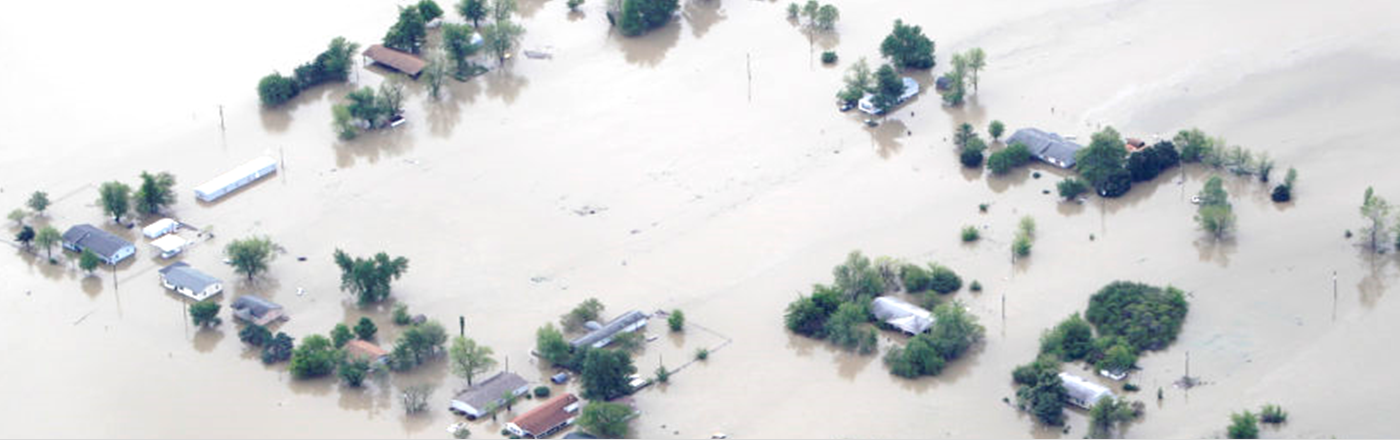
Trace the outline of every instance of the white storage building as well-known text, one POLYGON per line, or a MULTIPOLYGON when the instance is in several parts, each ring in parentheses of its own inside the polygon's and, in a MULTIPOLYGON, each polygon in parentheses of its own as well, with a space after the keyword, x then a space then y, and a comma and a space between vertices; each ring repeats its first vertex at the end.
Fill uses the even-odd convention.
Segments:
POLYGON ((142 230, 144 236, 149 239, 155 239, 174 231, 179 227, 179 223, 172 219, 168 218, 164 218, 146 226, 142 230))
POLYGON ((195 190, 196 198, 206 202, 211 202, 225 195, 277 171, 277 163, 274 159, 264 156, 255 159, 217 177, 199 186, 195 190))

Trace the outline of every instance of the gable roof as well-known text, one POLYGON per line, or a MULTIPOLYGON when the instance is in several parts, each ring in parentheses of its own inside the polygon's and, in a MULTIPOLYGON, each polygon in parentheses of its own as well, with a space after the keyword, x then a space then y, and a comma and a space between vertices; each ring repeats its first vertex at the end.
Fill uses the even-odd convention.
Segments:
POLYGON ((194 269, 184 262, 177 262, 158 270, 167 282, 179 288, 184 288, 194 292, 202 292, 208 287, 212 285, 221 283, 221 281, 213 277, 194 269))
POLYGON ((876 298, 872 301, 871 310, 875 317, 908 333, 917 334, 928 330, 933 322, 933 317, 929 311, 897 298, 882 296, 876 298))
POLYGON ((599 328, 570 342, 573 347, 591 346, 599 342, 610 338, 616 334, 633 325, 647 320, 647 315, 635 310, 626 313, 610 321, 599 328))
POLYGON ((502 400, 504 394, 519 389, 528 385, 527 381, 518 375, 508 372, 499 372, 486 379, 476 383, 453 398, 453 400, 466 404, 479 411, 483 411, 487 407, 502 400))
POLYGON ((370 342, 358 339, 354 339, 347 342, 344 348, 348 357, 373 361, 389 355, 389 352, 378 346, 370 342))
POLYGON ((261 318, 273 311, 282 309, 282 306, 259 297, 251 295, 244 295, 234 300, 231 306, 232 309, 242 311, 256 318, 261 318))
POLYGON ((1101 399, 1107 397, 1113 397, 1112 393, 1107 387, 1094 383, 1082 378, 1062 371, 1059 375, 1062 381, 1062 384, 1070 398, 1071 402, 1086 408, 1094 406, 1101 399))
POLYGON ((423 59, 408 53, 386 47, 381 44, 375 44, 363 51, 363 55, 377 62, 388 66, 411 76, 416 76, 425 68, 427 63, 423 59))
POLYGON ((1036 128, 1024 128, 1016 131, 1006 142, 1007 144, 1020 143, 1026 146, 1033 156, 1039 159, 1064 168, 1072 168, 1075 164, 1075 154, 1082 146, 1069 141, 1054 133, 1050 133, 1036 128))
POLYGON ((68 229, 62 236, 64 242, 78 248, 90 250, 105 259, 112 259, 122 248, 134 246, 130 242, 89 224, 79 224, 68 229))
POLYGON ((558 426, 564 424, 575 416, 568 410, 570 405, 576 403, 579 399, 571 393, 566 393, 557 396, 530 410, 510 422, 533 436, 538 436, 558 426))

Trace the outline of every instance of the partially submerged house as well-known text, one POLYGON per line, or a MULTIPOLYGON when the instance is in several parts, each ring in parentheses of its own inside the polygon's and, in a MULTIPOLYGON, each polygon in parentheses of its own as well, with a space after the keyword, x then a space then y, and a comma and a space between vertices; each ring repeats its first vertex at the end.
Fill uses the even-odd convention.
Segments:
POLYGON ((277 304, 257 296, 245 295, 236 299, 231 306, 234 316, 246 322, 258 325, 265 326, 277 320, 286 318, 283 307, 277 304))
POLYGON ((645 326, 649 317, 641 312, 633 310, 623 314, 585 335, 575 339, 570 342, 572 348, 576 349, 581 347, 602 348, 611 342, 617 335, 634 331, 645 326))
POLYGON ((218 279, 197 270, 183 262, 177 262, 158 270, 162 286, 196 301, 200 301, 221 293, 223 289, 222 282, 218 279))
POLYGON ((355 339, 347 342, 344 348, 346 356, 352 360, 363 360, 371 363, 386 364, 390 353, 372 342, 355 339))
POLYGON ((553 398, 517 417, 506 425, 506 429, 514 435, 527 438, 543 438, 553 434, 571 425, 574 421, 579 411, 579 400, 573 393, 564 393, 553 398))
POLYGON ((529 383, 523 378, 513 373, 504 372, 499 373, 477 382, 454 397, 450 404, 450 410, 466 415, 470 419, 474 419, 484 416, 505 403, 504 396, 508 393, 514 396, 520 396, 529 391, 529 383))
POLYGON ((374 44, 363 51, 363 55, 374 62, 393 69, 415 78, 425 69, 427 62, 421 58, 409 53, 386 47, 381 44, 374 44))
POLYGON ((1007 146, 1018 142, 1025 145, 1033 157, 1043 162, 1065 169, 1073 168, 1076 164, 1075 153, 1083 147, 1056 134, 1048 132, 1035 128, 1024 128, 1017 130, 1006 142, 1007 146))
POLYGON ((1080 377, 1062 371, 1059 376, 1066 391, 1067 398, 1070 403, 1084 409, 1090 409, 1102 399, 1114 397, 1112 393, 1108 388, 1080 377))
POLYGON ((179 228, 179 223, 173 219, 167 218, 163 218, 146 226, 142 230, 143 235, 149 239, 157 239, 164 235, 174 231, 179 228))
POLYGON ((87 250, 91 251, 107 264, 114 265, 135 254, 136 249, 133 244, 115 235, 89 224, 81 224, 69 228, 62 236, 62 247, 77 252, 87 250))
POLYGON ((198 186, 194 191, 197 198, 205 202, 210 202, 277 171, 277 161, 269 157, 259 157, 198 186))
POLYGON ((1136 138, 1127 138, 1125 141, 1125 148, 1128 152, 1130 154, 1138 152, 1144 150, 1148 147, 1147 143, 1140 139, 1136 138))
POLYGON ((161 257, 167 259, 179 254, 189 242, 183 238, 174 234, 167 234, 149 243, 160 253, 161 257))
POLYGON ((887 296, 883 296, 873 299, 871 306, 872 314, 878 319, 913 336, 927 331, 932 325, 934 320, 930 311, 914 305, 900 299, 887 296))
POLYGON ((917 95, 920 91, 920 86, 912 77, 903 77, 902 82, 904 87, 903 91, 896 101, 890 105, 890 108, 879 108, 874 104, 874 94, 867 93, 859 100, 858 107, 861 111, 871 115, 880 115, 892 108, 900 105, 917 95))

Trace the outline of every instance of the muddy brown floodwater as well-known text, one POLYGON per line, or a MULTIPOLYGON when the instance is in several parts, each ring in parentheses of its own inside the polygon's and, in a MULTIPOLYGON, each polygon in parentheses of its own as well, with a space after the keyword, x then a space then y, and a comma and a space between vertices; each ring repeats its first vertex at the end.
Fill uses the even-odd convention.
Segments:
MULTIPOLYGON (((329 380, 292 381, 283 366, 265 367, 239 343, 233 322, 199 332, 186 324, 185 302, 157 286, 158 259, 138 233, 105 221, 95 202, 100 181, 135 182, 141 170, 170 171, 179 178, 175 217, 216 234, 180 258, 227 281, 222 303, 253 292, 283 303, 293 318, 280 329, 298 337, 371 315, 390 342, 396 332, 383 309, 361 310, 339 288, 332 252, 404 254, 412 261, 393 296, 449 326, 464 315, 468 333, 534 381, 550 373, 528 359, 535 329, 591 295, 608 304, 608 313, 678 308, 713 333, 666 336, 659 320, 650 331, 661 337, 637 359, 642 371, 682 363, 696 347, 733 342, 638 398, 634 435, 647 438, 744 437, 1083 437, 1085 414, 1072 411, 1069 434, 1042 428, 1001 401, 1014 395, 1009 370, 1033 357, 1040 331, 1085 306, 1092 291, 1115 278, 1176 285, 1189 292, 1192 310, 1177 343, 1142 358, 1136 380, 1150 411, 1125 434, 1135 437, 1222 436, 1230 412, 1278 402, 1294 415, 1282 429, 1264 428, 1266 437, 1389 437, 1400 433, 1393 338, 1400 329, 1396 256, 1370 257, 1341 235, 1362 225, 1356 209, 1368 184, 1386 197, 1400 197, 1393 140, 1400 108, 1400 4, 1392 2, 1030 1, 833 1, 843 12, 836 34, 809 38, 783 18, 784 1, 685 0, 676 22, 640 39, 611 34, 599 0, 569 14, 563 1, 521 0, 526 48, 553 47, 552 60, 518 59, 431 102, 421 84, 409 84, 408 126, 343 143, 333 137, 329 107, 354 87, 384 81, 383 70, 358 68, 350 83, 316 87, 279 109, 260 109, 253 88, 259 76, 309 60, 336 34, 367 45, 381 37, 396 15, 394 2, 161 2, 9 5, 0 25, 0 205, 6 213, 35 190, 47 190, 56 203, 38 224, 94 223, 139 243, 138 257, 88 278, 75 268, 70 254, 57 266, 7 246, 0 261, 0 437, 447 437, 447 400, 462 384, 439 362, 353 390, 329 380), (1195 228, 1189 199, 1209 174, 1193 167, 1138 185, 1124 198, 1069 206, 1044 193, 1064 173, 1037 165, 1000 179, 960 170, 948 138, 958 122, 983 127, 994 118, 1014 129, 1033 125, 1085 139, 1102 124, 1145 138, 1195 126, 1300 169, 1294 204, 1273 205, 1261 183, 1226 178, 1240 224, 1235 238, 1214 244, 1195 228), (939 261, 986 285, 984 293, 957 292, 988 328, 987 342, 937 377, 906 381, 889 375, 877 356, 854 356, 783 330, 780 312, 853 249, 915 261, 939 261), (980 91, 964 108, 948 109, 925 93, 872 130, 831 104, 844 68, 861 56, 872 59, 895 17, 921 25, 937 43, 940 74, 952 52, 982 46, 990 58, 980 91), (211 205, 194 201, 192 187, 260 154, 283 160, 279 174, 211 205), (220 262, 224 243, 247 235, 267 235, 285 249, 264 278, 246 283, 220 262), (1012 265, 1006 248, 1021 215, 1033 215, 1040 227, 1033 257, 1012 265), (393 390, 420 382, 435 385, 429 414, 406 417, 393 390), (1190 351, 1191 373, 1210 383, 1188 392, 1171 387, 1190 351), (961 225, 985 226, 984 241, 964 246, 956 236, 961 225), (815 56, 828 47, 841 54, 838 66, 822 66, 815 56)), ((472 423, 475 437, 496 437, 500 423, 472 423)))

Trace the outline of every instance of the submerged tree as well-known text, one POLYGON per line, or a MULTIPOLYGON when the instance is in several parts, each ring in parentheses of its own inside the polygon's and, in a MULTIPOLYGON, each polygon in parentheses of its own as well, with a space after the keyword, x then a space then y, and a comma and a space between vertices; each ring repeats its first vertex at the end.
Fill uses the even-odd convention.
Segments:
POLYGON ((450 367, 453 373, 467 381, 468 386, 472 385, 474 377, 487 371, 495 366, 496 362, 493 356, 493 351, 490 347, 483 345, 478 345, 474 340, 460 336, 453 339, 452 343, 448 350, 450 367))
POLYGON ((896 65, 902 68, 925 69, 931 68, 935 65, 934 54, 935 47, 934 42, 924 35, 920 26, 914 25, 905 25, 902 21, 897 19, 894 24, 893 30, 882 42, 880 48, 881 54, 889 59, 896 65))
POLYGON ((90 275, 98 267, 101 262, 100 257, 89 249, 84 249, 80 256, 79 263, 79 268, 90 275))
POLYGON ((848 69, 844 79, 845 86, 837 95, 838 99, 847 104, 853 105, 860 100, 863 96, 874 88, 874 80, 869 66, 865 58, 861 57, 857 62, 852 64, 848 69))
POLYGON ((408 269, 408 259, 401 257, 390 258, 387 253, 380 252, 371 258, 352 258, 338 248, 334 254, 334 261, 342 272, 341 283, 341 289, 357 296, 359 304, 363 306, 381 301, 390 295, 390 285, 391 281, 399 278, 408 269))
POLYGON ((1362 228, 1362 234, 1367 240, 1368 248, 1377 253, 1383 253, 1389 242, 1389 230, 1386 225, 1390 218, 1392 207, 1387 200, 1378 195, 1374 194, 1373 188, 1368 187, 1364 194, 1363 203, 1360 209, 1361 215, 1369 223, 1362 228))
POLYGON ((103 209, 106 214, 112 216, 115 222, 120 223, 121 217, 127 214, 131 210, 130 202, 131 188, 127 185, 118 181, 104 182, 99 188, 100 200, 103 209))
POLYGON ((480 19, 487 17, 487 4, 486 0, 460 0, 456 7, 458 12, 464 19, 471 20, 474 27, 480 27, 480 19))
POLYGON ((604 402, 591 402, 583 407, 578 420, 579 426, 588 432, 600 438, 622 438, 627 434, 629 423, 634 417, 632 409, 623 404, 604 402))
POLYGON ((523 27, 508 20, 499 20, 480 29, 483 39, 483 44, 486 49, 495 55, 499 64, 503 64, 506 56, 518 43, 525 31, 523 27))
POLYGON ((23 225, 15 237, 15 241, 19 242, 27 250, 30 246, 31 242, 36 238, 36 231, 30 225, 23 225))
POLYGON ((174 188, 176 181, 174 176, 166 171, 154 175, 144 171, 140 175, 142 182, 135 195, 137 211, 144 214, 156 214, 161 210, 175 203, 176 199, 174 188))
POLYGON ((59 244, 62 240, 62 234, 56 229, 49 225, 45 225, 38 230, 34 240, 37 245, 44 248, 49 259, 53 259, 51 250, 54 245, 59 244))
POLYGON ((215 326, 219 325, 223 321, 217 316, 221 308, 219 303, 212 301, 201 301, 189 306, 189 313, 194 325, 202 327, 215 326))
POLYGON ((45 211, 50 204, 47 193, 43 191, 35 191, 28 200, 26 204, 29 208, 35 211, 36 215, 43 215, 45 211))
POLYGON ((266 270, 269 263, 275 256, 273 243, 267 237, 251 237, 245 239, 232 241, 225 247, 225 256, 234 267, 235 272, 245 274, 248 280, 252 280, 254 276, 266 270))
POLYGON ((454 69, 454 73, 460 77, 469 73, 471 64, 469 60, 481 47, 471 43, 473 30, 464 24, 446 23, 442 25, 442 46, 454 69))
POLYGON ((389 30, 383 38, 384 45, 390 48, 411 53, 418 53, 427 36, 425 20, 420 9, 415 6, 400 6, 398 20, 389 30))
POLYGON ((1213 176, 1207 182, 1199 194, 1200 204, 1195 219, 1202 229, 1212 234, 1215 239, 1222 239, 1233 228, 1235 220, 1231 205, 1228 201, 1228 195, 1223 188, 1221 177, 1213 176))

